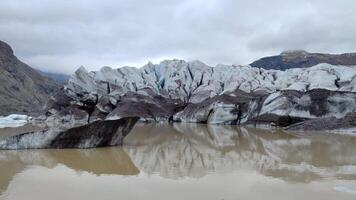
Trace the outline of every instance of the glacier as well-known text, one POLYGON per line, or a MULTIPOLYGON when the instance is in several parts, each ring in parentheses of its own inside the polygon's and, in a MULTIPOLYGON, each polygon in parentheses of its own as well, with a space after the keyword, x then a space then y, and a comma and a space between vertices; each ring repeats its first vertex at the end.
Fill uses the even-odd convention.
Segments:
MULTIPOLYGON (((348 66, 336 66, 328 64, 319 64, 313 67, 289 69, 285 71, 269 70, 248 66, 225 65, 209 66, 200 61, 166 60, 158 64, 149 63, 140 68, 132 67, 123 67, 115 69, 106 66, 97 71, 88 71, 82 66, 74 73, 66 85, 54 96, 49 101, 46 106, 46 112, 41 118, 43 124, 48 129, 38 133, 29 133, 1 141, 0 148, 6 149, 29 148, 73 148, 89 148, 99 146, 121 144, 123 139, 138 119, 142 122, 176 122, 258 126, 262 125, 282 127, 293 131, 304 130, 350 130, 356 127, 356 67, 348 66), (105 126, 110 130, 111 136, 107 138, 102 135, 99 126, 105 126), (117 127, 111 122, 117 120, 130 120, 117 127), (76 143, 68 143, 68 138, 80 138, 76 143), (89 127, 91 136, 82 135, 89 127), (80 130, 79 137, 74 131, 80 130), (115 134, 117 129, 122 134, 115 134)), ((0 118, 0 127, 10 126, 14 127, 23 125, 31 121, 31 117, 20 115, 13 115, 0 118)))
POLYGON ((271 93, 283 90, 295 90, 305 92, 314 89, 324 89, 334 91, 356 92, 356 68, 351 66, 335 66, 328 64, 321 64, 308 68, 302 68, 290 69, 285 71, 273 70, 268 70, 247 66, 219 65, 211 67, 199 61, 188 62, 181 60, 167 60, 157 64, 149 63, 141 68, 129 67, 125 67, 114 69, 105 66, 101 70, 88 72, 84 67, 79 68, 71 78, 66 86, 67 93, 74 95, 80 93, 94 93, 100 95, 110 93, 123 95, 130 91, 144 94, 143 91, 148 89, 156 94, 173 99, 179 99, 186 102, 197 103, 217 95, 232 92, 238 89, 248 93, 256 92, 271 93))
POLYGON ((265 123, 280 126, 286 126, 311 119, 333 117, 340 119, 356 110, 356 67, 350 66, 336 66, 328 64, 319 64, 313 67, 289 69, 285 71, 269 70, 248 66, 225 65, 209 66, 199 61, 165 60, 158 64, 148 63, 140 68, 132 67, 123 67, 115 69, 106 66, 97 71, 87 71, 84 67, 80 67, 73 75, 63 90, 63 95, 68 99, 54 97, 60 100, 49 105, 52 115, 64 108, 61 104, 81 106, 89 113, 89 121, 119 119, 125 117, 140 117, 140 121, 151 122, 184 122, 218 124, 255 124, 265 123))

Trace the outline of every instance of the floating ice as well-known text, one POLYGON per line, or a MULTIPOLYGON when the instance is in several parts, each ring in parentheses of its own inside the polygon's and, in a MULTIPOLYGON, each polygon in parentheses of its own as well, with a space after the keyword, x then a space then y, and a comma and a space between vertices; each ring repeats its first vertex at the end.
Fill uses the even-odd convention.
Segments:
POLYGON ((16 137, 10 137, 6 139, 2 140, 0 140, 0 149, 14 150, 19 149, 34 149, 43 148, 49 145, 52 140, 61 132, 57 131, 51 130, 46 130, 44 131, 40 131, 29 134, 20 135, 16 137))
POLYGON ((17 127, 25 125, 25 124, 32 118, 26 115, 25 115, 12 114, 4 117, 0 117, 0 128, 11 127, 17 127))

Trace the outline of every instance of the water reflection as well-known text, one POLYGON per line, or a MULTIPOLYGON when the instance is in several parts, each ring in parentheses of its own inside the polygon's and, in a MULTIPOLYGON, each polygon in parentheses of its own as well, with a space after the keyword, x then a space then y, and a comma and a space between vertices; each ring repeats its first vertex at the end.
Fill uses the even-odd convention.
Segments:
POLYGON ((238 172, 244 174, 257 174, 266 177, 273 177, 283 181, 298 183, 309 183, 327 178, 339 180, 356 180, 356 138, 349 136, 322 134, 303 135, 286 133, 279 130, 266 130, 233 126, 209 126, 201 124, 138 124, 126 139, 124 147, 104 148, 85 150, 34 150, 12 151, 0 151, 0 193, 6 191, 9 185, 18 174, 30 171, 31 167, 38 166, 53 169, 63 165, 75 171, 80 177, 83 172, 99 177, 104 175, 137 176, 144 174, 158 176, 163 179, 178 180, 189 178, 200 179, 210 174, 230 174, 238 172))
POLYGON ((295 135, 278 130, 273 131, 233 126, 210 126, 199 124, 183 124, 165 125, 149 124, 136 126, 134 131, 126 138, 124 148, 138 168, 149 174, 156 173, 164 177, 175 178, 188 177, 201 177, 207 174, 217 172, 229 172, 243 169, 256 171, 265 175, 275 177, 294 182, 308 182, 318 179, 332 177, 343 179, 356 179, 356 137, 347 136, 316 134, 311 137, 307 135, 295 135))
POLYGON ((33 166, 42 166, 48 168, 54 168, 60 165, 64 165, 69 168, 75 170, 77 173, 86 172, 96 175, 136 175, 140 172, 133 163, 127 153, 121 148, 98 148, 100 149, 78 150, 73 150, 69 149, 61 150, 30 150, 8 151, 0 151, 0 193, 7 188, 7 186, 16 174, 20 173, 28 167, 33 166))

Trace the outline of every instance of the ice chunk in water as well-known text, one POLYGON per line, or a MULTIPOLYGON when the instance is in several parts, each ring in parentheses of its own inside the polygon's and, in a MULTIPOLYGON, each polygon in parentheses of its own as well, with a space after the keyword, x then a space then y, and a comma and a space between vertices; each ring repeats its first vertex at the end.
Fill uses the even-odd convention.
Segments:
POLYGON ((0 116, 0 128, 11 127, 17 127, 25 125, 25 124, 32 118, 26 115, 10 114, 12 115, 10 115, 3 117, 0 116))

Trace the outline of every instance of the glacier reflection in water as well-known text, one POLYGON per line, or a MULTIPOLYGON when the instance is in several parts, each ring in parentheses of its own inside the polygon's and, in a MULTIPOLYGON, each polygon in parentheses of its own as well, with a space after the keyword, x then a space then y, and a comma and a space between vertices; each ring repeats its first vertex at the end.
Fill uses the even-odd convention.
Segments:
POLYGON ((138 125, 135 129, 126 139, 125 150, 138 168, 149 174, 156 173, 164 177, 172 178, 191 177, 200 177, 210 173, 219 172, 229 172, 243 169, 256 171, 267 176, 271 176, 294 182, 308 182, 319 179, 331 177, 335 178, 356 180, 356 137, 320 133, 300 135, 284 132, 280 130, 266 130, 233 126, 217 126, 192 124, 184 124, 162 125, 158 124, 138 125))
POLYGON ((211 126, 200 124, 137 124, 126 139, 123 147, 104 148, 84 150, 40 150, 0 151, 0 199, 66 199, 70 198, 83 199, 116 199, 120 196, 124 199, 235 199, 279 199, 319 198, 328 199, 355 199, 355 194, 351 192, 356 186, 356 137, 322 133, 318 134, 298 134, 286 133, 280 130, 265 130, 252 128, 232 126, 211 126), (301 193, 291 198, 290 193, 299 191, 301 193), (284 190, 276 193, 275 190, 284 190))

